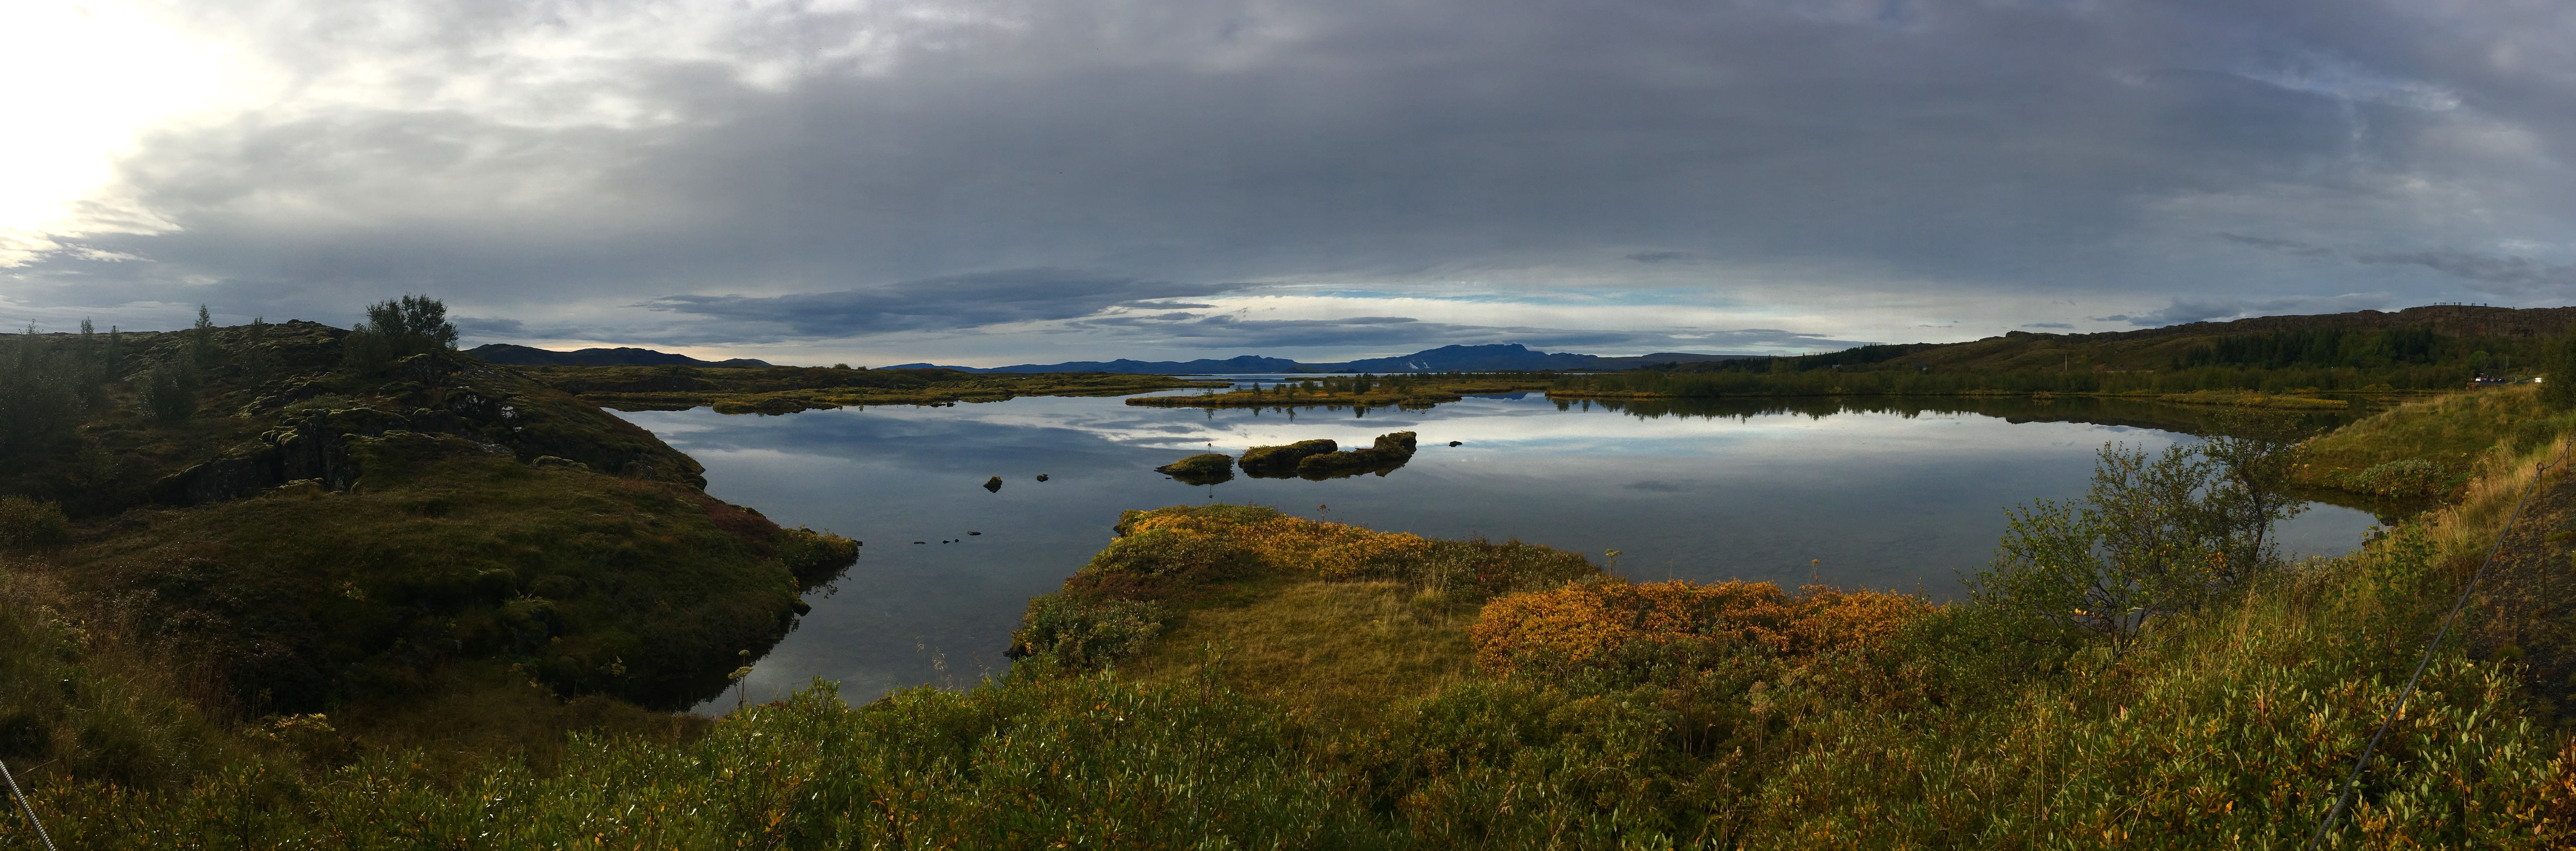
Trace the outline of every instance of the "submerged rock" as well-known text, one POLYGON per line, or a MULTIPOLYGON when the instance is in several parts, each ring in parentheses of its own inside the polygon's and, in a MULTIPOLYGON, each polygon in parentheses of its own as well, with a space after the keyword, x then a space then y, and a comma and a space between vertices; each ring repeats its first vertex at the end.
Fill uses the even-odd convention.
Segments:
POLYGON ((1036 481, 1041 482, 1045 482, 1049 480, 1049 476, 1046 474, 1038 474, 1035 478, 1036 481))

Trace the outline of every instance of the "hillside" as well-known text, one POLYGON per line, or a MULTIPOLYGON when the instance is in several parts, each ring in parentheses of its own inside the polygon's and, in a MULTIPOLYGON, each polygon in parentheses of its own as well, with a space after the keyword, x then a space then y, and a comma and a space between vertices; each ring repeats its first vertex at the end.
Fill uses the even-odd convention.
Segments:
MULTIPOLYGON (((700 465, 643 430, 515 371, 447 350, 374 360, 350 331, 300 322, 153 334, 0 336, 0 354, 13 369, 0 397, 12 428, 0 456, 0 547, 10 588, 115 641, 187 670, 198 706, 214 715, 330 712, 348 725, 437 730, 422 714, 472 695, 516 705, 531 686, 554 702, 586 697, 633 709, 688 706, 722 689, 741 655, 771 646, 794 625, 800 592, 856 560, 857 543, 826 533, 778 527, 752 510, 707 497, 700 465)), ((69 754, 88 753, 79 703, 0 696, 0 714, 57 731, 26 747, 69 754)), ((560 703, 526 710, 542 721, 452 732, 464 738, 559 734, 560 703)))
POLYGON ((2029 370, 2152 371, 2219 365, 2277 368, 2298 365, 2363 367, 2454 362, 2476 369, 2504 369, 2535 364, 2538 344, 2576 327, 2576 307, 2518 309, 2440 304, 2388 312, 2370 310, 2337 314, 2259 317, 2225 322, 2200 322, 2128 331, 2068 334, 2017 331, 1966 343, 1866 347, 1793 359, 1793 368, 1928 368, 1933 371, 1994 372, 2029 370))
POLYGON ((679 366, 724 368, 773 366, 767 362, 748 358, 736 358, 719 361, 707 361, 684 355, 632 347, 590 348, 568 351, 557 351, 517 345, 494 343, 467 349, 465 353, 492 364, 519 366, 557 365, 616 366, 679 366))

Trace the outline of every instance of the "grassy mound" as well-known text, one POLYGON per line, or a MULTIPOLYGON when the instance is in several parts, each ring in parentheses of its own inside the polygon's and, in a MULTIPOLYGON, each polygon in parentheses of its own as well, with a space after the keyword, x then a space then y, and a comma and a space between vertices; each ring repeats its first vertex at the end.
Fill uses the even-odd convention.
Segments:
POLYGON ((2297 476, 2301 483, 2387 497, 2432 497, 2453 493, 2495 457, 2511 457, 2546 442, 2576 423, 2576 414, 2547 414, 2537 402, 2537 387, 2524 386, 2445 395, 2412 401, 2372 415, 2303 444, 2297 476))

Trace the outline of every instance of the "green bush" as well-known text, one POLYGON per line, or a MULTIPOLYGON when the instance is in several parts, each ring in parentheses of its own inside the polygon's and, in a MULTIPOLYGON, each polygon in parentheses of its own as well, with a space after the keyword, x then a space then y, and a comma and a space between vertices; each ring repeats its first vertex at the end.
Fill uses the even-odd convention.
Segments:
POLYGON ((58 545, 69 540, 70 526, 58 503, 37 501, 17 496, 0 496, 0 548, 38 548, 58 545))
POLYGON ((1017 658, 1046 657, 1068 669, 1085 670, 1108 666, 1141 653, 1162 630, 1166 615, 1162 608, 1152 603, 1120 599, 1103 599, 1059 592, 1032 598, 1024 614, 1022 627, 1013 633, 1010 654, 1017 658))
POLYGON ((2342 488, 2381 496, 2406 498, 2432 496, 2448 489, 2452 482, 2452 473, 2441 464, 2425 459, 2415 458, 2385 462, 2365 469, 2359 473, 2341 475, 2332 483, 2342 488))
POLYGON ((841 570, 855 564, 859 556, 859 542, 828 532, 819 532, 801 526, 780 529, 776 541, 778 557, 801 582, 809 586, 825 581, 841 570))

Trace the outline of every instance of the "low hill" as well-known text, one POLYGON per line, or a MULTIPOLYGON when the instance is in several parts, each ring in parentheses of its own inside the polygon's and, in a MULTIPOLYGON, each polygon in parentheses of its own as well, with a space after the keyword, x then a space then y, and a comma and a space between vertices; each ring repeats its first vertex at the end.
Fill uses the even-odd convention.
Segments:
POLYGON ((490 363, 515 366, 583 365, 596 366, 659 366, 672 365, 702 367, 741 368, 767 367, 773 365, 761 360, 742 358, 708 361, 684 355, 632 347, 592 348, 570 351, 549 350, 511 344, 496 344, 478 346, 465 352, 490 363))
MULTIPOLYGON (((2112 371, 2172 370, 2202 366, 2281 367, 2357 367, 2446 364, 2501 371, 2536 363, 2541 341, 2559 336, 2576 324, 2576 307, 2522 309, 2438 304, 2388 312, 2368 310, 2336 314, 2258 317, 2224 322, 2199 322, 2139 330, 2082 334, 2015 332, 1963 343, 1873 346, 1790 359, 1788 369, 1905 367, 1935 371, 1992 372, 2042 369, 2112 371)), ((1743 369, 1755 363, 1681 365, 1676 371, 1743 369)))

